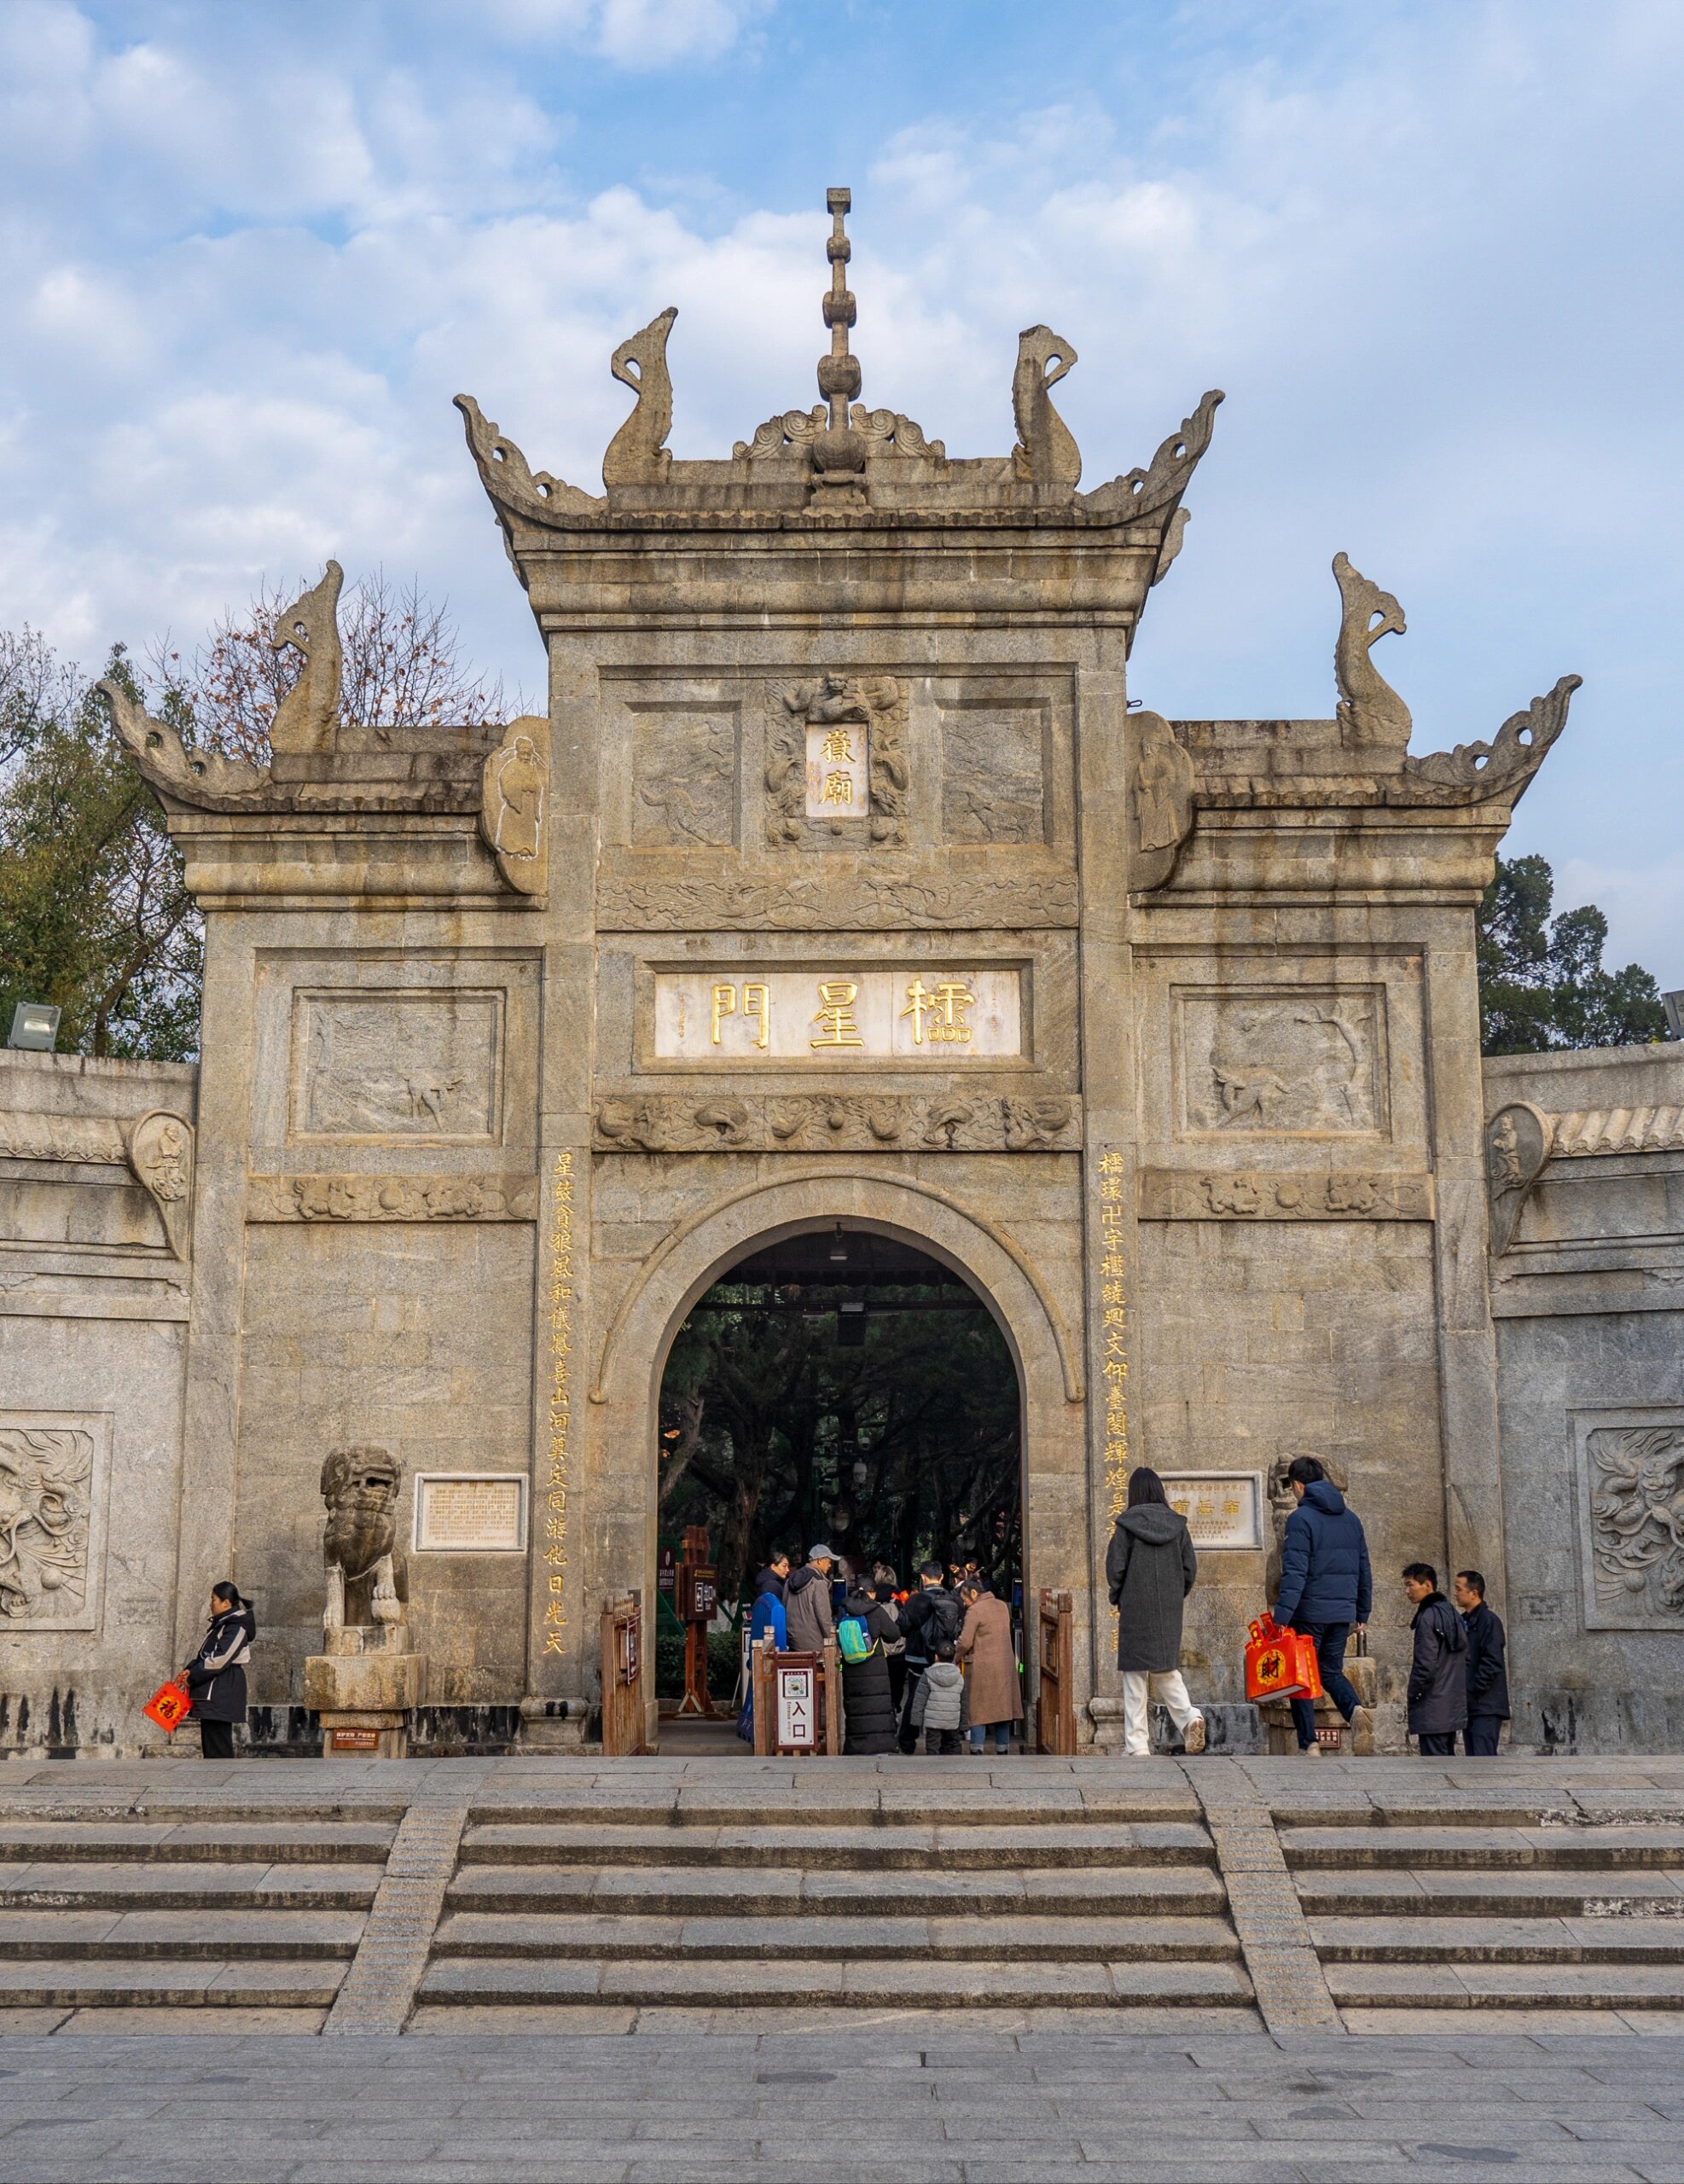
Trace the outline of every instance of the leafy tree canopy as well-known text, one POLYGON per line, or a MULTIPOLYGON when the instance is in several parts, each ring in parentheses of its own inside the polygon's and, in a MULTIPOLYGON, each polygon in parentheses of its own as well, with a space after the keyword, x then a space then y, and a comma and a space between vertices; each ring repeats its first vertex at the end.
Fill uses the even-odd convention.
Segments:
POLYGON ((1536 855, 1496 862, 1496 874, 1477 915, 1483 1051, 1493 1054, 1653 1043, 1666 1037, 1665 1014, 1655 979, 1635 963, 1611 972, 1601 961, 1608 931, 1606 915, 1591 904, 1551 915, 1554 882, 1548 862, 1536 855))

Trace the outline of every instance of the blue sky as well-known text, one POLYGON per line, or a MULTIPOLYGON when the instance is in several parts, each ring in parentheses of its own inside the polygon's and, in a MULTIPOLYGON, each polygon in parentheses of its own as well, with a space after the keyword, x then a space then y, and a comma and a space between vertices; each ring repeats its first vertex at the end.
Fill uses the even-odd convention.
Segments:
POLYGON ((1613 921, 1613 951, 1684 987, 1684 735, 1679 719, 1684 435, 1679 420, 1684 13, 1673 0, 1256 0, 808 4, 808 0, 373 0, 119 5, 0 0, 0 270, 13 317, 0 356, 0 624, 33 623, 77 658, 170 631, 188 642, 263 579, 380 563, 449 596, 476 665, 536 692, 540 649, 467 462, 449 397, 466 388, 538 464, 589 486, 626 401, 606 369, 615 342, 674 302, 675 451, 720 454, 769 413, 813 399, 827 184, 851 184, 866 399, 907 410, 956 454, 1004 451, 1017 329, 1044 319, 1081 354, 1060 396, 1094 484, 1144 459, 1208 386, 1227 389, 1182 560, 1153 598, 1131 675, 1135 694, 1175 716, 1328 713, 1337 549, 1401 598, 1411 627, 1378 656, 1414 712, 1418 751, 1486 735, 1567 670, 1585 677, 1571 727, 1523 806, 1510 845, 1551 857, 1565 900, 1598 899, 1613 921))

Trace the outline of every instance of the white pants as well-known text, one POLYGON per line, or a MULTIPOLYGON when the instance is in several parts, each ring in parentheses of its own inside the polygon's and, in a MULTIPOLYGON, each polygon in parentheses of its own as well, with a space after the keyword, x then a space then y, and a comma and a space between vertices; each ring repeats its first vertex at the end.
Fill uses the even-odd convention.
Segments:
POLYGON ((1124 1671, 1125 1753, 1129 1756, 1147 1756, 1150 1751, 1147 1709, 1149 1698, 1165 1705, 1178 1732, 1183 1735, 1189 1723, 1200 1716, 1190 1701, 1180 1670, 1164 1672, 1124 1671))

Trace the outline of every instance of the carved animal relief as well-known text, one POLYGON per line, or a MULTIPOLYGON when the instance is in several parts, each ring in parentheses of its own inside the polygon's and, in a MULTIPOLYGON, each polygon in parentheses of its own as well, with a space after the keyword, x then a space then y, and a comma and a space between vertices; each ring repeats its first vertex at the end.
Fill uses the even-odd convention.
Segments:
POLYGON ((1078 359, 1073 346, 1042 323, 1022 332, 1013 385, 1013 404, 1019 439, 1011 456, 1014 473, 1020 481, 1039 485, 1060 485, 1073 490, 1079 481, 1082 465, 1077 444, 1050 401, 1049 388, 1069 373, 1078 359))
POLYGON ((9 1625, 78 1627, 88 1603, 96 1443, 95 1433, 85 1427, 0 1423, 0 1619, 9 1625))
POLYGON ((1379 997, 1371 994, 1304 994, 1277 996, 1184 995, 1181 1002, 1186 1129, 1194 1132, 1314 1136, 1373 1133, 1385 1126, 1379 997))
POLYGON ((1605 1616, 1622 1623, 1684 1629, 1684 1423, 1650 1427, 1594 1429, 1588 1436, 1589 1510, 1596 1605, 1605 1616))
POLYGON ((907 1150, 1024 1152, 1076 1149, 1081 1141, 1079 1103, 1062 1095, 915 1099, 894 1095, 787 1095, 711 1100, 668 1095, 608 1098, 599 1103, 595 1118, 597 1150, 636 1153, 754 1150, 835 1151, 907 1150))
POLYGON ((333 1451, 323 1462, 319 1487, 328 1511, 322 1548, 327 1595, 322 1626, 328 1634, 363 1625, 398 1626, 404 1623, 407 1589, 404 1562, 396 1548, 397 1508, 402 1466, 380 1448, 353 1447, 333 1451))

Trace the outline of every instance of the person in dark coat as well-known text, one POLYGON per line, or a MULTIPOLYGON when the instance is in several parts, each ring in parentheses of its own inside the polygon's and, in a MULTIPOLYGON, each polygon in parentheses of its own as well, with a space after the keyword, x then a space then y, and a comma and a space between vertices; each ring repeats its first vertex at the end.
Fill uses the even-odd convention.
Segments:
POLYGON ((1503 1622, 1485 1602, 1485 1582, 1481 1572, 1469 1568, 1456 1574, 1452 1594, 1467 1635, 1466 1684, 1468 1716, 1464 1735, 1464 1750, 1468 1756, 1497 1756, 1502 1722, 1511 1716, 1506 1666, 1506 1635, 1503 1622))
POLYGON ((933 1560, 923 1564, 919 1572, 919 1589, 902 1606, 899 1621, 905 1644, 906 1681, 903 1687, 898 1747, 903 1754, 910 1755, 915 1751, 919 1728, 912 1712, 918 1684, 942 1642, 955 1645, 963 1620, 962 1606, 956 1595, 945 1589, 942 1566, 933 1560))
POLYGON ((1421 1757, 1449 1757, 1455 1754, 1457 1731, 1465 1729, 1468 1717, 1466 1677, 1468 1641, 1466 1629, 1454 1606, 1438 1589, 1435 1569, 1423 1562, 1407 1565, 1402 1573, 1406 1594, 1414 1605, 1414 1656, 1408 1688, 1408 1729, 1418 1738, 1421 1757))
MULTIPOLYGON (((1309 1635, 1315 1642, 1321 1682, 1343 1716, 1356 1731, 1356 1750, 1360 1755, 1373 1751, 1373 1718, 1344 1673, 1343 1664, 1350 1629, 1366 1625, 1372 1606, 1372 1573, 1363 1527, 1315 1457, 1300 1455, 1289 1463, 1286 1475, 1297 1505, 1286 1519, 1283 1540, 1280 1590, 1273 1613, 1276 1624, 1309 1635)), ((1314 1701, 1295 1698, 1291 1706, 1301 1756, 1316 1755, 1314 1701)))
POLYGON ((895 1627, 893 1641, 885 1643, 889 1670, 891 1702, 897 1717, 900 1714, 907 1677, 905 1636, 900 1627, 899 1610, 892 1571, 883 1577, 874 1576, 871 1589, 873 1598, 895 1627))
MULTIPOLYGON (((783 1586, 776 1568, 779 1557, 775 1554, 769 1565, 759 1572, 756 1580, 756 1596, 751 1611, 749 1630, 751 1651, 756 1642, 769 1641, 777 1651, 787 1650, 787 1627, 783 1600, 783 1586)), ((751 1670, 738 1718, 737 1734, 752 1746, 754 1737, 753 1677, 751 1670)))
POLYGON ((783 1600, 791 1568, 790 1553, 787 1548, 775 1548, 769 1557, 768 1563, 757 1573, 754 1588, 756 1599, 769 1589, 775 1590, 780 1601, 783 1600))
POLYGON ((1141 1465, 1130 1474, 1125 1508, 1118 1515, 1106 1561, 1110 1600, 1118 1612, 1118 1664, 1124 1673, 1125 1752, 1131 1757, 1149 1755, 1148 1700, 1153 1698, 1165 1705, 1188 1753, 1203 1752, 1206 1740, 1204 1717, 1192 1705, 1179 1669, 1184 1601, 1197 1577, 1197 1560, 1185 1518, 1169 1506, 1158 1473, 1141 1465))
POLYGON ((850 1592, 844 1602, 844 1616, 862 1623, 871 1647, 864 1659, 851 1660, 845 1651, 841 1656, 845 1729, 844 1756, 875 1756, 895 1749, 897 1727, 892 1699, 886 1647, 897 1641, 899 1633, 894 1620, 868 1589, 850 1592))
POLYGON ((201 1754, 206 1758, 231 1759, 235 1754, 234 1728, 246 1722, 247 1706, 246 1670, 255 1632, 254 1615, 231 1581, 221 1581, 212 1588, 206 1635, 195 1658, 183 1670, 182 1678, 189 1691, 191 1715, 200 1724, 201 1754))

